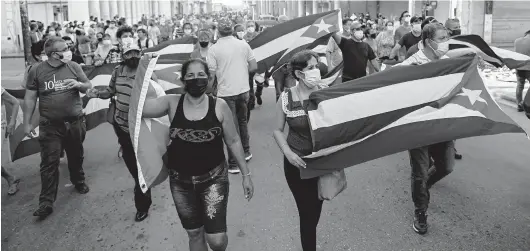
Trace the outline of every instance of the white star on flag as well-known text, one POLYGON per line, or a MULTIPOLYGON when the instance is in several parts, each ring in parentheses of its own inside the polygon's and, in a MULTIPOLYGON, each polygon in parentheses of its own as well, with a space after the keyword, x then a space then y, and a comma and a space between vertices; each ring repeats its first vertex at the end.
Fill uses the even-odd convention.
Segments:
POLYGON ((318 24, 314 24, 315 27, 316 25, 317 29, 318 27, 317 34, 321 32, 322 31, 326 31, 327 33, 331 32, 329 30, 329 28, 333 26, 334 25, 326 24, 323 19, 320 20, 322 21, 318 24))
POLYGON ((474 105, 475 102, 478 101, 483 102, 486 104, 487 104, 486 100, 480 97, 482 90, 472 90, 464 88, 462 88, 462 92, 464 92, 456 95, 459 96, 465 96, 469 98, 471 104, 474 105))

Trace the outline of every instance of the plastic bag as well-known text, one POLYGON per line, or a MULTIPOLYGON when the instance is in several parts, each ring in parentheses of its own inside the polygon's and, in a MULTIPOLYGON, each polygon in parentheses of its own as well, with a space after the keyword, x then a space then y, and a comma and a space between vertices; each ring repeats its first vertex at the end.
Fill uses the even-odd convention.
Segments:
POLYGON ((331 200, 339 194, 346 189, 347 185, 346 175, 343 169, 342 170, 333 172, 319 177, 318 184, 318 195, 320 200, 331 200))

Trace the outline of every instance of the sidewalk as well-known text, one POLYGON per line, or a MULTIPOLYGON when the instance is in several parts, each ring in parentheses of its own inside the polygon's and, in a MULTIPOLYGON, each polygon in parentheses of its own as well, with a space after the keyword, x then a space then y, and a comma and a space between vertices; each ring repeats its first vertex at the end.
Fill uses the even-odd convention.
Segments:
POLYGON ((17 58, 24 58, 24 56, 23 52, 19 52, 21 53, 2 53, 1 56, 2 59, 17 58))

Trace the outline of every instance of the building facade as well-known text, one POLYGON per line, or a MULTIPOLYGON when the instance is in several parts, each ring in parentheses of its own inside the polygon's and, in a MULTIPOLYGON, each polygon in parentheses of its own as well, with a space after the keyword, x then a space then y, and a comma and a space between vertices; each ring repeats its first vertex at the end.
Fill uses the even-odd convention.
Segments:
MULTIPOLYGON (((353 1, 319 0, 244 0, 245 6, 253 11, 253 19, 259 19, 259 15, 285 15, 291 18, 304 16, 336 9, 340 9, 343 15, 350 16, 355 13, 370 13, 373 18, 378 12, 389 18, 398 18, 403 11, 407 10, 413 14, 431 16, 443 22, 449 18, 455 17, 460 19, 463 33, 480 35, 489 43, 499 47, 511 48, 515 39, 522 36, 530 27, 530 4, 524 1, 458 0, 375 0, 353 1)), ((29 0, 27 5, 29 19, 41 21, 46 24, 71 20, 86 21, 91 16, 99 17, 100 20, 108 20, 117 15, 126 18, 128 24, 139 22, 143 14, 168 17, 178 14, 202 14, 214 11, 219 11, 223 10, 222 0, 136 0, 132 1, 114 0, 29 0)), ((20 52, 22 47, 21 43, 20 8, 18 0, 1 0, 2 12, 2 53, 20 52)))
POLYGON ((260 15, 272 15, 276 16, 283 15, 293 18, 336 9, 341 9, 342 15, 350 16, 355 13, 368 13, 374 18, 378 12, 389 18, 394 19, 399 17, 403 11, 408 10, 411 14, 433 16, 438 20, 444 22, 449 18, 458 18, 461 22, 463 34, 478 34, 487 42, 495 46, 512 49, 514 40, 530 29, 530 1, 482 0, 396 0, 392 1, 384 0, 348 1, 326 0, 249 0, 244 3, 254 12, 254 18, 259 18, 260 15))

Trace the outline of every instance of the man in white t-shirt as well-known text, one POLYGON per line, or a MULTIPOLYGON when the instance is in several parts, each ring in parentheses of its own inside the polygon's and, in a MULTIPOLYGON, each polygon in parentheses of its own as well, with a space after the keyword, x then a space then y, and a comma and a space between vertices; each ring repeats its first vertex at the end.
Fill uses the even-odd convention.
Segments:
MULTIPOLYGON (((229 20, 223 20, 219 22, 218 29, 220 37, 217 42, 209 49, 207 59, 210 71, 217 79, 218 83, 218 89, 217 96, 224 99, 227 103, 232 111, 245 153, 245 157, 248 162, 252 157, 249 147, 249 137, 247 123, 247 116, 250 86, 248 82, 249 74, 257 71, 257 64, 253 52, 248 43, 238 39, 233 36, 233 23, 229 20)), ((230 152, 229 159, 229 173, 238 173, 239 169, 233 156, 230 152)), ((213 84, 214 77, 210 83, 213 84)))
POLYGON ((157 45, 159 40, 159 38, 161 35, 160 29, 158 27, 155 23, 154 21, 151 21, 150 25, 148 29, 149 38, 153 41, 154 45, 157 45))
POLYGON ((117 33, 118 28, 116 27, 116 23, 113 19, 111 22, 110 20, 109 27, 105 30, 105 34, 109 34, 111 38, 111 41, 113 45, 117 45, 118 44, 117 33))

